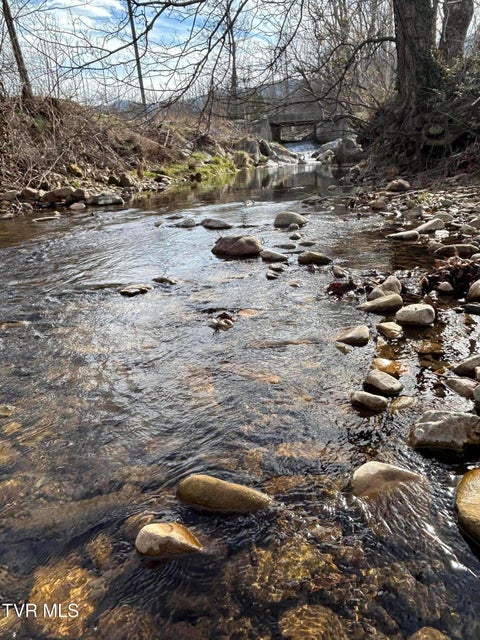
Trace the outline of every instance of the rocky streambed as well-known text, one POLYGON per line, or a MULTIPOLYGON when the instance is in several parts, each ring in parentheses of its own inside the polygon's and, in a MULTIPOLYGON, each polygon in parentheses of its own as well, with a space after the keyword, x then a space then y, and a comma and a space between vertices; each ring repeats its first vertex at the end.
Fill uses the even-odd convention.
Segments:
POLYGON ((330 180, 307 171, 290 182, 259 183, 214 195, 218 202, 160 200, 153 210, 98 211, 92 216, 47 221, 41 230, 27 218, 3 221, 0 258, 4 274, 1 335, 3 385, 1 415, 2 591, 8 602, 79 604, 78 617, 3 617, 2 632, 21 638, 393 638, 474 640, 480 635, 480 566, 474 541, 478 539, 478 342, 476 227, 480 196, 478 187, 453 185, 431 193, 396 184, 380 192, 344 192, 330 180))

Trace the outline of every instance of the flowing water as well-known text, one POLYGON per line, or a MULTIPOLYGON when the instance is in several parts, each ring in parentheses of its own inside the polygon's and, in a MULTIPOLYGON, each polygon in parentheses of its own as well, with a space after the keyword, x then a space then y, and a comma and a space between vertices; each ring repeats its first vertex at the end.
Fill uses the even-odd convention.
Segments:
MULTIPOLYGON (((353 303, 329 296, 325 290, 332 277, 329 267, 311 271, 297 265, 295 252, 279 280, 266 280, 267 266, 259 260, 224 261, 210 253, 218 233, 201 227, 178 228, 176 216, 225 219, 242 232, 254 233, 271 249, 288 241, 288 233, 272 228, 274 214, 286 209, 303 212, 300 200, 311 193, 326 195, 333 180, 310 165, 272 174, 255 174, 228 187, 167 192, 149 208, 66 215, 55 221, 35 224, 30 217, 0 222, 1 297, 0 302, 1 405, 0 430, 0 592, 3 602, 37 604, 37 616, 0 616, 0 638, 202 639, 217 638, 404 638, 428 624, 459 640, 480 638, 480 561, 458 530, 453 505, 454 487, 467 462, 428 459, 406 446, 406 433, 419 412, 430 407, 466 408, 468 401, 438 389, 434 368, 474 351, 478 326, 451 312, 451 323, 394 345, 392 355, 401 361, 405 394, 418 397, 414 408, 373 417, 352 410, 347 393, 360 387, 375 355, 375 343, 343 354, 331 339, 342 326, 381 321, 356 310, 353 303), (275 497, 275 508, 249 516, 200 514, 175 499, 177 481, 195 471, 257 487, 275 497), (429 485, 369 504, 353 498, 347 484, 355 468, 373 458, 425 473, 429 485), (135 533, 153 516, 155 520, 183 522, 204 543, 204 554, 162 563, 141 559, 134 551, 135 533), (232 330, 214 334, 207 320, 224 309, 237 319, 232 330), (39 615, 44 602, 78 606, 79 617, 39 615), (155 286, 144 295, 126 299, 117 293, 120 285, 141 282, 155 286), (178 284, 154 284, 157 276, 173 277, 178 284), (442 345, 438 351, 422 347, 427 339, 442 345)), ((316 207, 301 235, 358 277, 411 268, 415 253, 395 250, 383 238, 381 217, 362 218, 331 201, 316 207)))

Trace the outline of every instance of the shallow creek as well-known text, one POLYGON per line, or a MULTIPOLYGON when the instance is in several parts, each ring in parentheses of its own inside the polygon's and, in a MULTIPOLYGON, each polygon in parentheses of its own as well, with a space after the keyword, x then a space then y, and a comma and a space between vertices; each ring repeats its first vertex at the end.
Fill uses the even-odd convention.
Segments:
MULTIPOLYGON (((331 180, 308 165, 273 175, 259 174, 221 189, 170 191, 146 208, 67 215, 53 221, 34 223, 30 217, 0 222, 0 333, 1 405, 11 405, 0 419, 0 592, 3 602, 38 604, 38 616, 0 616, 0 638, 143 639, 407 638, 423 625, 438 628, 455 640, 480 639, 480 561, 459 531, 452 502, 456 483, 469 464, 428 458, 408 448, 405 435, 415 418, 426 408, 471 409, 471 402, 438 388, 436 370, 477 350, 478 321, 449 311, 450 323, 407 334, 407 340, 392 341, 385 356, 401 361, 405 394, 418 398, 414 407, 373 417, 361 415, 350 406, 347 393, 360 387, 375 355, 375 341, 343 354, 332 340, 341 327, 367 322, 372 328, 383 318, 358 312, 352 302, 328 296, 325 289, 333 279, 329 266, 312 271, 298 265, 295 252, 278 280, 266 280, 267 266, 259 260, 224 261, 210 253, 218 231, 178 228, 172 216, 223 218, 241 232, 253 233, 270 249, 287 242, 290 234, 273 228, 274 214, 286 209, 304 213, 300 200, 313 193, 332 197, 331 180), (175 500, 176 483, 191 472, 202 472, 256 487, 276 497, 275 509, 248 516, 199 515, 175 500), (347 487, 353 470, 373 458, 426 474, 430 484, 424 493, 406 491, 399 499, 367 504, 353 498, 347 487), (151 514, 161 521, 177 520, 189 526, 205 545, 206 553, 162 564, 139 558, 134 549, 135 535, 151 514), (78 605, 78 617, 50 617, 39 614, 44 602, 78 605), (232 330, 214 334, 207 319, 225 309, 237 319, 232 330), (117 293, 120 285, 141 282, 156 285, 144 295, 126 299, 117 293), (178 284, 154 284, 153 277, 172 277, 178 284)), ((360 279, 376 270, 379 274, 429 265, 430 256, 385 241, 381 216, 362 218, 330 200, 311 209, 301 235, 360 279)))

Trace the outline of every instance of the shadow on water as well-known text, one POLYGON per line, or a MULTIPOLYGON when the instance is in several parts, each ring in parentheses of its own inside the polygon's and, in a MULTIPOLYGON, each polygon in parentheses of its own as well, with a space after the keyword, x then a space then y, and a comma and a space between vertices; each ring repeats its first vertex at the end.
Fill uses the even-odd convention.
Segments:
POLYGON ((165 193, 142 210, 96 211, 91 216, 66 216, 41 226, 28 218, 2 222, 0 265, 4 275, 0 295, 1 403, 13 406, 0 418, 1 590, 3 601, 78 603, 79 618, 0 619, 1 632, 20 638, 156 638, 169 639, 321 637, 319 625, 342 638, 404 638, 426 624, 445 631, 452 639, 475 640, 479 637, 480 563, 459 532, 452 505, 455 484, 463 465, 422 457, 404 444, 409 426, 423 407, 465 408, 469 403, 438 387, 435 373, 444 360, 469 354, 477 327, 465 327, 463 317, 393 345, 394 356, 404 364, 405 394, 420 396, 414 409, 365 417, 350 408, 347 392, 360 386, 375 354, 374 344, 342 354, 331 340, 340 327, 373 321, 347 301, 330 298, 324 291, 332 278, 329 267, 311 272, 298 265, 294 252, 279 280, 266 280, 266 265, 258 260, 222 261, 210 252, 219 233, 199 227, 180 229, 173 213, 199 221, 212 216, 252 230, 270 249, 288 241, 288 233, 272 228, 274 214, 286 208, 309 216, 301 235, 362 279, 366 270, 408 269, 407 254, 384 241, 379 216, 360 219, 330 199, 307 211, 299 200, 314 193, 325 196, 334 180, 308 166, 242 175, 234 185, 165 193), (174 486, 191 472, 204 472, 262 489, 276 498, 275 508, 252 516, 201 515, 177 503, 174 486), (354 499, 347 488, 352 470, 371 458, 395 463, 425 474, 429 486, 372 504, 354 499), (140 526, 151 519, 184 522, 203 542, 206 553, 166 564, 141 560, 132 546, 140 526), (233 330, 215 335, 207 323, 209 309, 232 311, 236 321, 233 330), (124 298, 116 291, 121 284, 149 282, 153 289, 135 298, 124 298), (175 279, 175 285, 153 283, 158 275, 175 279), (427 340, 442 343, 441 351, 423 347, 427 340))

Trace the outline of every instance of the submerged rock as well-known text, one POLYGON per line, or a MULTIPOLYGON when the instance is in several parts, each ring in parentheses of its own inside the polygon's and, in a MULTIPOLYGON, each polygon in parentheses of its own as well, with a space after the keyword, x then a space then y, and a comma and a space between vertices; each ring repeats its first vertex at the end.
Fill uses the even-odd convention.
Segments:
POLYGON ((281 212, 276 215, 274 222, 274 227, 286 227, 290 228, 292 224, 296 224, 300 227, 306 224, 307 219, 303 216, 294 212, 284 211, 286 212, 281 212))
POLYGON ((480 541, 480 469, 476 468, 469 471, 464 475, 458 486, 456 494, 456 506, 460 524, 467 534, 473 538, 478 544, 480 541))
POLYGON ((395 311, 402 307, 403 303, 402 297, 398 294, 392 293, 364 303, 356 307, 360 310, 373 313, 379 313, 379 314, 391 311, 395 311))
POLYGON ((335 337, 335 341, 344 343, 349 345, 356 346, 364 346, 368 343, 370 336, 370 328, 366 325, 361 325, 354 327, 348 327, 343 330, 335 337))
POLYGON ((382 371, 376 370, 371 370, 365 379, 364 384, 365 388, 372 388, 382 395, 389 396, 398 395, 403 389, 403 385, 394 377, 382 371))
POLYGON ((326 265, 331 263, 332 259, 318 252, 309 251, 303 253, 298 256, 298 263, 302 265, 312 265, 310 264, 319 265, 326 265))
POLYGON ((388 404, 388 399, 383 396, 373 394, 363 391, 355 391, 350 394, 350 402, 354 405, 361 406, 372 411, 383 411, 387 408, 388 404))
POLYGON ((433 324, 435 320, 435 310, 431 305, 420 303, 407 305, 396 313, 395 319, 398 324, 406 324, 422 326, 427 326, 433 324))
POLYGON ((361 497, 376 495, 397 488, 399 484, 407 482, 420 482, 425 479, 421 475, 393 465, 375 461, 370 461, 359 467, 354 473, 352 479, 352 487, 354 495, 361 497))
POLYGON ((177 523, 152 523, 142 527, 137 536, 135 542, 136 549, 141 554, 158 558, 169 558, 201 551, 203 546, 194 535, 184 525, 177 523))
POLYGON ((280 617, 279 626, 283 638, 291 640, 306 640, 310 639, 321 640, 348 640, 347 632, 341 617, 330 609, 321 605, 304 605, 289 610, 280 617))
POLYGON ((205 510, 224 512, 251 513, 270 506, 272 502, 270 497, 257 490, 235 483, 224 481, 214 477, 202 474, 194 474, 182 480, 177 487, 177 497, 183 502, 192 506, 205 510))
POLYGON ((431 410, 424 413, 411 429, 409 435, 409 444, 415 448, 420 449, 443 450, 457 452, 463 452, 466 447, 472 445, 480 445, 480 417, 467 413, 431 410))
POLYGON ((239 236, 227 236, 218 238, 212 250, 214 254, 221 257, 240 258, 246 258, 259 256, 262 250, 262 246, 260 242, 255 236, 247 235, 243 235, 239 236))

